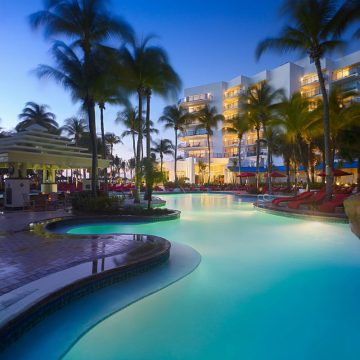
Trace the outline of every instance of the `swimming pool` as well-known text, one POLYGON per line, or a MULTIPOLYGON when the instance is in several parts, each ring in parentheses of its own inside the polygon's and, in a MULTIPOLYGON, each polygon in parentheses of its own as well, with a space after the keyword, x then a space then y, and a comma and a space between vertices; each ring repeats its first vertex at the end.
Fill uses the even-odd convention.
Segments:
MULTIPOLYGON (((139 224, 112 224, 86 225, 67 230, 71 233, 141 233, 158 235, 172 241, 190 245, 202 254, 202 261, 198 269, 182 280, 114 314, 98 324, 74 342, 64 359, 295 359, 360 359, 360 242, 350 231, 348 225, 316 222, 282 217, 259 212, 253 209, 251 204, 224 194, 180 194, 166 196, 167 207, 182 210, 181 219, 167 222, 139 224)), ((104 299, 97 292, 81 300, 85 307, 95 299, 108 303, 114 295, 109 287, 104 293, 104 299)), ((81 302, 67 307, 67 320, 71 322, 71 311, 81 311, 81 302)), ((40 347, 46 336, 41 341, 38 329, 36 341, 40 347)), ((43 333, 49 330, 44 325, 43 333)))

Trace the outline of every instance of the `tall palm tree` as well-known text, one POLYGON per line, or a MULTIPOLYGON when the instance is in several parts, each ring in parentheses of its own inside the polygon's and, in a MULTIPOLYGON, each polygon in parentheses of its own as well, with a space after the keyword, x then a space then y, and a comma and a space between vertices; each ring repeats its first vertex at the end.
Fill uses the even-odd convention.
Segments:
POLYGON ((163 114, 159 119, 159 122, 163 122, 166 129, 173 128, 175 133, 174 157, 174 166, 175 182, 177 183, 178 180, 177 175, 177 159, 178 137, 178 131, 185 131, 185 126, 190 119, 192 118, 190 113, 183 109, 182 109, 176 105, 172 105, 164 107, 163 114))
MULTIPOLYGON (((55 56, 61 56, 58 59, 58 65, 64 65, 64 55, 76 62, 80 62, 82 70, 82 92, 81 97, 73 95, 79 92, 71 90, 73 98, 82 100, 84 107, 87 111, 93 151, 92 156, 92 188, 93 196, 96 196, 97 182, 97 173, 98 169, 97 165, 95 107, 96 96, 99 92, 95 85, 99 85, 99 80, 104 73, 104 61, 99 61, 95 58, 100 52, 105 54, 106 42, 111 37, 117 38, 122 40, 131 38, 133 33, 129 25, 122 20, 112 15, 108 8, 109 1, 105 0, 48 0, 45 4, 45 9, 37 12, 30 16, 30 23, 33 28, 37 28, 42 27, 46 36, 52 39, 57 36, 69 38, 72 42, 70 47, 60 55, 59 51, 53 50, 55 56), (82 54, 81 61, 73 49, 79 49, 82 54), (69 54, 71 50, 73 54, 69 54)), ((74 88, 68 75, 65 87, 69 89, 74 88)), ((51 75, 55 78, 56 70, 54 71, 45 71, 46 75, 51 75)), ((58 81, 64 84, 64 76, 59 76, 58 81)), ((63 70, 63 66, 59 69, 63 70)))
MULTIPOLYGON (((241 173, 241 144, 244 134, 250 130, 250 124, 246 115, 242 114, 240 114, 235 117, 228 120, 226 122, 224 129, 225 132, 236 134, 238 138, 238 160, 239 170, 238 175, 242 174, 241 173)), ((241 176, 240 178, 240 184, 241 182, 241 176)))
POLYGON ((273 120, 273 123, 279 126, 288 142, 293 148, 293 157, 296 157, 296 150, 299 153, 301 162, 303 166, 306 177, 308 190, 311 186, 311 183, 308 166, 309 162, 304 150, 304 144, 308 145, 311 141, 312 133, 317 124, 317 120, 315 114, 309 111, 309 102, 302 97, 300 93, 294 93, 289 100, 284 96, 282 101, 278 106, 278 115, 277 119, 273 120))
POLYGON ((161 139, 157 142, 153 142, 154 146, 151 150, 153 152, 159 154, 160 158, 160 167, 161 175, 163 172, 163 161, 164 155, 174 155, 174 146, 170 139, 161 139))
POLYGON ((121 134, 121 138, 125 138, 126 137, 131 136, 133 149, 134 158, 136 158, 137 151, 136 150, 136 137, 138 133, 138 127, 139 129, 138 122, 139 120, 138 113, 137 109, 129 105, 122 111, 117 113, 117 116, 114 122, 122 124, 125 128, 125 129, 121 134))
MULTIPOLYGON (((276 105, 283 93, 282 89, 273 90, 271 86, 265 81, 263 81, 250 87, 249 88, 245 96, 241 97, 241 106, 245 115, 248 119, 250 126, 256 130, 257 137, 256 152, 256 189, 258 189, 259 181, 259 171, 260 149, 260 131, 262 127, 265 136, 266 136, 268 123, 272 118, 277 105, 276 105)), ((268 146, 268 161, 267 159, 268 166, 267 168, 268 172, 269 190, 271 193, 271 175, 270 177, 271 169, 271 147, 268 146)))
POLYGON ((72 137, 74 141, 75 146, 79 146, 79 142, 84 133, 88 131, 88 127, 85 119, 78 118, 76 117, 72 117, 65 120, 65 125, 61 128, 68 133, 68 135, 72 137))
POLYGON ((275 38, 268 38, 259 43, 256 50, 256 57, 259 59, 262 54, 267 50, 274 50, 282 53, 296 50, 309 55, 311 61, 315 63, 323 100, 323 117, 324 139, 326 171, 326 187, 327 197, 330 198, 332 194, 332 169, 330 141, 330 121, 328 96, 321 64, 321 58, 327 53, 335 50, 342 46, 343 42, 338 39, 334 34, 334 26, 339 16, 339 9, 335 0, 286 0, 282 9, 282 14, 288 18, 289 25, 285 26, 280 32, 279 36, 275 38))
POLYGON ((58 124, 56 121, 56 115, 46 110, 50 107, 47 105, 40 105, 34 102, 27 102, 24 109, 23 109, 21 114, 18 116, 21 121, 17 125, 15 128, 16 131, 22 131, 28 127, 35 124, 39 125, 46 128, 50 131, 58 130, 58 124))
POLYGON ((211 108, 207 105, 196 114, 196 119, 199 124, 195 127, 196 131, 200 129, 204 129, 206 133, 207 137, 208 155, 208 163, 209 169, 208 184, 210 183, 211 171, 210 164, 211 166, 211 146, 210 139, 213 134, 213 129, 217 129, 219 121, 224 121, 225 117, 221 114, 218 114, 215 106, 211 107, 211 108))
POLYGON ((114 145, 122 143, 121 138, 113 133, 108 132, 108 133, 105 134, 105 140, 106 144, 110 146, 110 155, 112 159, 113 153, 113 149, 114 145))

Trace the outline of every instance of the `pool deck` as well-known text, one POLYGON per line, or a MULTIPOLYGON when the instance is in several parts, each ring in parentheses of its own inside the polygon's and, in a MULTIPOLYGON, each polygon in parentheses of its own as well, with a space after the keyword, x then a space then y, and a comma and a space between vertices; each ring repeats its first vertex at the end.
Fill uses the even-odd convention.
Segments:
POLYGON ((53 235, 46 237, 38 236, 28 231, 28 224, 56 217, 66 217, 72 215, 61 210, 59 211, 35 212, 8 212, 0 215, 0 296, 24 285, 48 275, 82 263, 96 260, 128 252, 134 250, 134 246, 140 245, 124 237, 111 235, 95 236, 77 236, 72 239, 66 238, 62 235, 53 235))

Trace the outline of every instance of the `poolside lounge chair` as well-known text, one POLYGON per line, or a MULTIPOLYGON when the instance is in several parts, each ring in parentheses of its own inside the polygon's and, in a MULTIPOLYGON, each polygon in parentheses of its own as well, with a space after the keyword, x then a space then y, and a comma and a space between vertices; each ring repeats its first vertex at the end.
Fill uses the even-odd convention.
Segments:
POLYGON ((335 194, 334 198, 333 199, 326 202, 319 206, 319 211, 322 212, 331 213, 335 212, 336 207, 342 207, 345 199, 351 195, 349 194, 335 194))
POLYGON ((285 203, 287 203, 291 201, 296 201, 305 199, 308 197, 312 196, 312 193, 310 192, 306 192, 302 193, 293 197, 289 197, 283 198, 285 197, 279 198, 275 198, 272 202, 273 206, 274 205, 280 206, 280 204, 285 203))
POLYGON ((289 202, 287 206, 291 209, 299 209, 300 206, 304 205, 309 206, 314 205, 312 206, 318 205, 324 200, 326 196, 326 192, 319 191, 321 192, 314 192, 312 193, 313 195, 307 198, 289 202))

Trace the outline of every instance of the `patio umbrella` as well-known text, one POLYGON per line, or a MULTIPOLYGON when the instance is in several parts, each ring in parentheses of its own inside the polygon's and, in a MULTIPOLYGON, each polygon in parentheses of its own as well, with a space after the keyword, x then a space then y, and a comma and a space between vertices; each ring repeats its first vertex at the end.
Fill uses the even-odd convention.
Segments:
MULTIPOLYGON (((282 178, 287 177, 287 176, 281 173, 275 171, 270 174, 272 178, 282 178)), ((268 173, 265 173, 265 177, 268 177, 268 173)))
POLYGON ((236 177, 254 177, 255 175, 255 173, 247 172, 241 172, 241 173, 236 175, 236 177))
MULTIPOLYGON (((351 175, 353 174, 337 169, 336 168, 333 172, 333 176, 336 177, 338 177, 351 175)), ((325 172, 320 172, 322 173, 318 173, 317 176, 324 177, 326 176, 325 172)))

